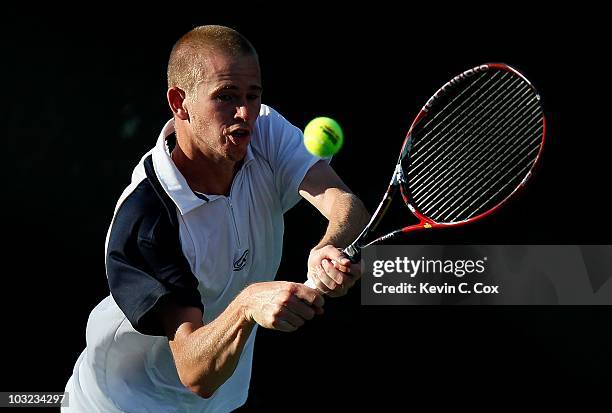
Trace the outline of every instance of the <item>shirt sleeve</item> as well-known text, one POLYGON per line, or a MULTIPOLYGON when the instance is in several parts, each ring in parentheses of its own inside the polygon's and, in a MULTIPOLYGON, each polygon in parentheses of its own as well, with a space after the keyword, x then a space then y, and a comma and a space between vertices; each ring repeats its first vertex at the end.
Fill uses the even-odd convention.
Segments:
POLYGON ((281 115, 273 109, 266 106, 262 108, 260 116, 261 140, 274 174, 275 186, 280 196, 283 213, 295 205, 301 198, 298 191, 300 184, 308 171, 318 160, 325 159, 329 164, 331 157, 321 158, 311 154, 305 147, 303 143, 303 132, 289 122, 281 115))
POLYGON ((168 211, 152 196, 145 180, 124 202, 117 212, 110 230, 107 247, 106 266, 109 285, 113 297, 134 328, 140 333, 148 335, 163 336, 165 332, 160 322, 159 311, 164 301, 171 300, 180 306, 204 308, 197 288, 198 282, 191 270, 189 264, 182 251, 178 230, 168 216, 168 211))

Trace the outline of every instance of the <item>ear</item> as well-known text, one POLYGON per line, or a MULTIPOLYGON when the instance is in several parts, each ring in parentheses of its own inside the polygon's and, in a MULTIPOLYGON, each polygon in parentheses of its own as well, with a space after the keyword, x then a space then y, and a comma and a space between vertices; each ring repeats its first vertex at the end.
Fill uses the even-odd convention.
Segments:
POLYGON ((181 89, 175 86, 168 89, 167 94, 167 98, 170 108, 175 116, 182 120, 189 120, 189 114, 186 105, 186 93, 181 89))

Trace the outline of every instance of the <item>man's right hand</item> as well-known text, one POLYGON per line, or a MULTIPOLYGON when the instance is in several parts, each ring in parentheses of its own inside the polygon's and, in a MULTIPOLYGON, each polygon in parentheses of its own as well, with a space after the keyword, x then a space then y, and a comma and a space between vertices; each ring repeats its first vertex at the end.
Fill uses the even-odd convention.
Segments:
POLYGON ((256 283, 249 286, 241 293, 245 309, 244 313, 247 320, 255 322, 263 327, 288 332, 294 331, 303 325, 306 320, 310 320, 316 315, 323 314, 324 299, 317 291, 298 283, 279 281, 256 283))

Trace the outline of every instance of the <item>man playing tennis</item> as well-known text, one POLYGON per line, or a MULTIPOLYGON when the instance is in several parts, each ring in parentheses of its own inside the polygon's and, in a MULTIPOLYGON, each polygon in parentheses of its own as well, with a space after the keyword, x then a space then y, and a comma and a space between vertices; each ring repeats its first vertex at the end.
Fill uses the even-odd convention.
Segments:
POLYGON ((292 332, 323 311, 323 295, 342 296, 361 275, 360 265, 352 264, 338 251, 356 237, 368 220, 368 212, 325 161, 308 154, 302 143, 302 133, 271 108, 261 104, 262 89, 258 57, 252 45, 236 31, 219 25, 194 28, 176 43, 169 58, 167 99, 174 116, 163 128, 155 147, 145 154, 133 172, 131 183, 121 195, 106 239, 106 267, 111 294, 94 308, 87 323, 87 346, 78 359, 68 385, 70 412, 229 412, 246 402, 249 386, 256 326, 292 332), (298 202, 300 194, 330 220, 326 233, 308 257, 308 275, 318 290, 297 283, 273 281, 281 259, 284 213, 298 202))

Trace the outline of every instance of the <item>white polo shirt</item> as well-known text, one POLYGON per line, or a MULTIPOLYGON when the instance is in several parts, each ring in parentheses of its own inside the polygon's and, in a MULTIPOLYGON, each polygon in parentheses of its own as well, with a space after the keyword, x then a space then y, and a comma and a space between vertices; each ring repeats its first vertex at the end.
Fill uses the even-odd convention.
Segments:
POLYGON ((173 120, 165 125, 154 148, 145 155, 133 172, 132 181, 120 197, 106 240, 106 266, 111 294, 95 307, 90 315, 86 329, 87 346, 78 359, 67 387, 71 407, 63 410, 70 412, 228 412, 240 406, 247 400, 256 328, 248 339, 234 373, 209 399, 203 399, 185 388, 180 382, 167 340, 155 314, 161 301, 170 298, 181 304, 202 307, 205 324, 216 318, 246 285, 256 282, 273 280, 280 263, 284 225, 283 214, 300 200, 298 188, 308 169, 320 159, 309 154, 302 143, 302 132, 272 109, 262 104, 243 165, 233 180, 229 196, 194 194, 170 158, 167 139, 174 131, 173 120))

